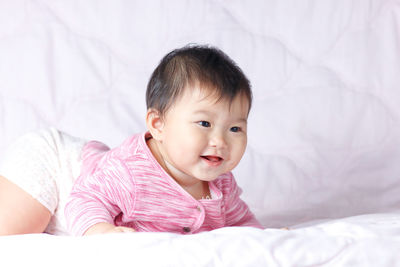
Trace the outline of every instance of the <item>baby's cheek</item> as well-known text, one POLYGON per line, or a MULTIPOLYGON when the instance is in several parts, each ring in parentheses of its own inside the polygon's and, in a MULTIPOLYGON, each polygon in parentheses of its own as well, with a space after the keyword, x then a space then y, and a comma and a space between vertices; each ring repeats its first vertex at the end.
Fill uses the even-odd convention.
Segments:
POLYGON ((235 151, 232 152, 231 157, 232 155, 231 160, 231 168, 237 167, 235 166, 239 163, 243 156, 245 151, 245 146, 244 148, 240 148, 235 150, 235 151))

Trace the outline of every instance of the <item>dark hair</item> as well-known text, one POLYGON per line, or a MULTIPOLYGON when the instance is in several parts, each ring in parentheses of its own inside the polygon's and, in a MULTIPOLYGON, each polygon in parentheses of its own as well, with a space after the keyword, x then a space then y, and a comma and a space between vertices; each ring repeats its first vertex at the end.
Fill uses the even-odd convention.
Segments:
POLYGON ((217 48, 208 46, 198 45, 187 45, 185 47, 173 50, 164 57, 152 74, 147 87, 146 96, 146 102, 147 108, 154 108, 163 116, 168 109, 177 99, 182 93, 186 86, 198 84, 201 88, 214 89, 218 99, 227 99, 231 102, 239 94, 244 95, 248 99, 250 111, 252 100, 252 95, 250 83, 248 79, 234 61, 227 56, 224 52, 217 48))

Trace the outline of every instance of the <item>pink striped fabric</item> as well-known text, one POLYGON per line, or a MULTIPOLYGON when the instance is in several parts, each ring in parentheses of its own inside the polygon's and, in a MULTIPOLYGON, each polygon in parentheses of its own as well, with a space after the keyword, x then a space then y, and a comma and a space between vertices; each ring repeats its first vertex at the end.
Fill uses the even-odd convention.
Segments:
POLYGON ((65 213, 69 230, 74 235, 83 235, 88 228, 97 223, 106 222, 121 226, 131 227, 139 231, 170 232, 188 234, 206 231, 226 226, 249 226, 263 228, 256 219, 247 206, 239 197, 241 190, 237 185, 231 173, 225 173, 209 184, 213 199, 196 200, 176 183, 162 168, 155 159, 146 144, 146 134, 137 134, 128 139, 118 147, 111 150, 106 146, 98 142, 90 142, 84 147, 81 174, 74 185, 68 202, 65 208, 65 213))

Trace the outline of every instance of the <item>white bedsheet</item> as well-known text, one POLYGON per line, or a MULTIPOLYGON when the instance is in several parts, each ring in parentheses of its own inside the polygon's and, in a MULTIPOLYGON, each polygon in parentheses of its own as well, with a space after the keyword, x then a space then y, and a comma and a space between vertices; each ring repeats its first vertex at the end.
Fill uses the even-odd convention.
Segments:
POLYGON ((337 266, 394 266, 398 241, 397 212, 400 207, 400 0, 270 0, 266 1, 182 0, 129 1, 123 0, 1 0, 0 5, 0 161, 8 144, 27 131, 53 126, 77 136, 100 140, 113 147, 130 135, 144 130, 145 103, 144 98, 147 81, 160 59, 171 50, 189 43, 211 44, 220 47, 238 63, 251 80, 254 93, 254 103, 249 120, 249 144, 243 160, 234 172, 243 192, 243 197, 266 228, 291 226, 318 220, 329 220, 321 226, 286 232, 274 230, 228 229, 187 237, 158 234, 81 239, 40 235, 0 238, 1 255, 26 262, 43 248, 54 253, 42 258, 46 261, 58 260, 57 264, 70 263, 86 252, 94 257, 95 251, 103 252, 92 259, 99 262, 124 261, 131 258, 129 248, 141 252, 132 255, 141 260, 151 254, 149 260, 155 264, 171 258, 186 263, 193 257, 192 266, 210 262, 238 265, 248 259, 248 266, 255 266, 250 261, 296 266, 308 266, 322 264, 337 266), (357 217, 356 222, 336 219, 358 215, 384 213, 389 215, 357 217), (112 251, 110 257, 104 252, 108 249, 112 251))
POLYGON ((6 266, 95 266, 99 267, 106 266, 233 266, 330 266, 400 266, 400 213, 389 213, 387 214, 374 214, 345 218, 306 226, 300 226, 292 230, 241 228, 236 227, 220 229, 195 235, 184 236, 166 233, 143 233, 102 235, 86 237, 68 237, 44 235, 45 234, 7 237, 0 238, 1 260, 7 262, 6 266))

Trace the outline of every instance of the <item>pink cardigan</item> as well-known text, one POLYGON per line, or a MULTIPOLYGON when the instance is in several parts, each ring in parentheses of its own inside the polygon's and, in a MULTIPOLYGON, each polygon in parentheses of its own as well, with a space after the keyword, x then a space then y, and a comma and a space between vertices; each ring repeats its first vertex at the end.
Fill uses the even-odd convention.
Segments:
POLYGON ((175 182, 162 168, 154 158, 145 141, 146 134, 138 134, 129 138, 118 147, 111 150, 103 144, 95 141, 90 142, 83 148, 83 161, 80 175, 76 181, 65 209, 65 213, 69 230, 74 235, 83 235, 88 228, 97 223, 106 222, 121 226, 131 227, 139 231, 169 232, 186 234, 202 232, 226 226, 249 226, 263 228, 256 219, 247 206, 239 197, 241 190, 237 185, 231 173, 226 173, 209 183, 212 199, 196 200, 175 182))

